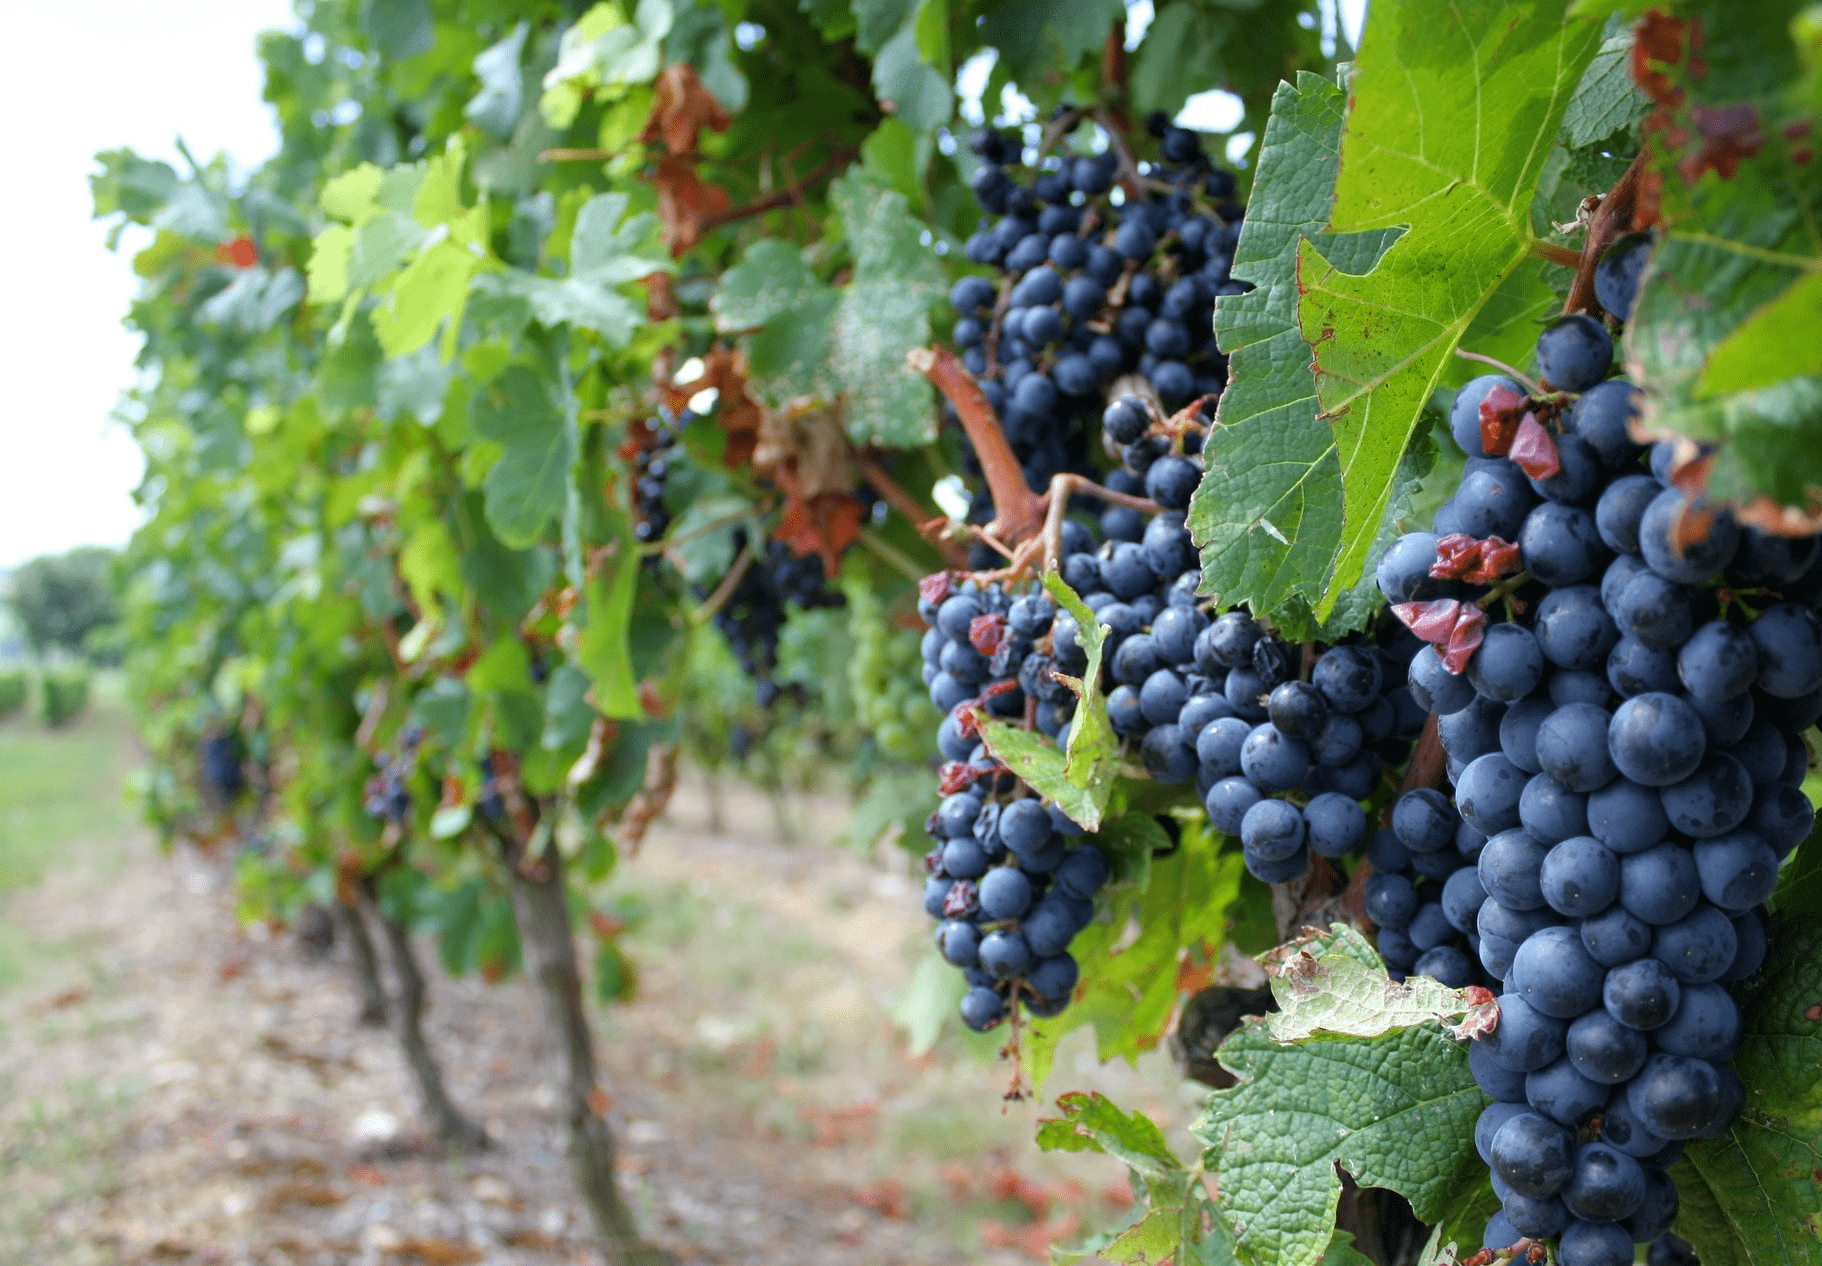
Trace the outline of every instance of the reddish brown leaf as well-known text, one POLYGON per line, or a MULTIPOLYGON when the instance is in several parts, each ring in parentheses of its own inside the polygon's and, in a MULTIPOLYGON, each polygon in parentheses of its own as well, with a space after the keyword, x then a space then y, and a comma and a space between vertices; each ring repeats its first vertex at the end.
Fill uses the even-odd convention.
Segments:
POLYGON ((1510 448, 1520 424, 1530 405, 1529 397, 1502 386, 1495 386, 1482 401, 1479 408, 1480 425, 1483 447, 1489 456, 1505 455, 1510 448))
POLYGON ((604 1116, 612 1109, 614 1101, 610 1093, 599 1087, 595 1087, 589 1091, 588 1100, 590 1109, 598 1116, 604 1116))
POLYGON ((989 612, 976 617, 971 622, 969 633, 969 643, 983 655, 991 657, 999 648, 1006 637, 1009 628, 1007 617, 1001 614, 989 612))
POLYGON ((994 681, 984 688, 979 697, 983 701, 1010 693, 1019 688, 1018 681, 1010 679, 994 681))
POLYGON ((846 493, 825 492, 816 494, 807 500, 794 497, 788 498, 785 512, 772 536, 782 542, 798 557, 819 553, 824 562, 826 576, 833 577, 838 573, 841 555, 859 535, 865 511, 859 501, 846 493))
POLYGON ((668 155, 660 159, 654 181, 663 240, 674 256, 679 258, 695 246, 713 218, 729 206, 730 200, 727 191, 703 181, 691 159, 668 155))
POLYGON ((597 936, 603 939, 612 939, 623 933, 626 929, 625 923, 616 917, 598 910, 591 910, 588 915, 589 924, 597 936))
POLYGON ((1561 461, 1554 439, 1533 413, 1526 412, 1520 420, 1515 434, 1509 446, 1507 455, 1531 478, 1542 480, 1551 478, 1561 472, 1561 461))
POLYGON ((1667 74, 1657 66, 1679 64, 1683 58, 1685 25, 1683 20, 1653 9, 1644 16, 1637 29, 1632 52, 1632 70, 1635 81, 1646 95, 1658 104, 1674 104, 1680 95, 1667 74))
POLYGON ((954 884, 944 900, 942 909, 946 918, 964 918, 978 908, 978 888, 972 881, 960 880, 954 884))
POLYGON ((1715 508, 1703 503, 1686 503, 1677 512, 1671 527, 1671 544, 1674 551, 1680 556, 1686 552, 1689 546, 1708 539, 1712 532, 1717 515, 1715 508))
POLYGON ((939 790, 944 796, 956 793, 970 787, 979 773, 963 761, 951 761, 943 764, 939 769, 939 790))
POLYGON ((371 1187, 383 1187, 387 1185, 388 1179, 384 1172, 372 1166, 359 1163, 349 1166, 348 1177, 352 1180, 371 1187))
POLYGON ((1480 561, 1482 542, 1465 533, 1452 533, 1441 538, 1436 546, 1437 560, 1430 566, 1429 573, 1433 578, 1449 580, 1459 579, 1480 561))
POLYGON ((1749 103, 1739 103, 1716 108, 1694 105, 1692 115, 1702 143, 1695 153, 1686 156, 1677 164, 1685 179, 1693 182, 1712 169, 1727 181, 1734 177, 1740 160, 1757 154, 1764 147, 1765 139, 1760 116, 1755 106, 1749 103))
POLYGON ((956 704, 951 713, 956 722, 956 728, 959 736, 965 739, 975 738, 978 734, 981 714, 978 710, 978 699, 972 699, 956 704))
POLYGON ((918 583, 919 600, 937 607, 951 595, 955 582, 955 573, 948 571, 943 571, 923 577, 918 583))
POLYGON ((665 272, 655 272, 638 281, 646 290, 648 319, 655 322, 672 319, 681 315, 681 308, 676 296, 672 275, 665 272))
POLYGON ((1394 613, 1418 638, 1435 645, 1445 644, 1464 604, 1454 599, 1435 600, 1397 604, 1392 607, 1394 613))
POLYGON ((1481 543, 1479 562, 1466 571, 1461 578, 1473 584, 1490 585, 1507 576, 1515 575, 1522 567, 1521 551, 1516 544, 1506 542, 1497 535, 1492 535, 1481 543))
POLYGON ((720 133, 730 127, 731 117, 701 81, 693 65, 686 61, 675 61, 666 65, 657 80, 653 110, 639 139, 647 144, 662 139, 670 155, 693 156, 697 152, 700 130, 705 127, 720 133))
POLYGON ((1442 663, 1452 673, 1458 675, 1464 671, 1473 653, 1483 642, 1488 621, 1484 611, 1472 604, 1463 604, 1441 650, 1442 663))

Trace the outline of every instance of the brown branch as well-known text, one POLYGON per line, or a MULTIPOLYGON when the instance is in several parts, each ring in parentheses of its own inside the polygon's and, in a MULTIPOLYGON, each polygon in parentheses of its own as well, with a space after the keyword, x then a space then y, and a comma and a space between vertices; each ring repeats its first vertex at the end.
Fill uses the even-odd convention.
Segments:
POLYGON ((1110 504, 1130 508, 1154 515, 1162 512, 1157 503, 1148 499, 1107 489, 1082 476, 1068 473, 1059 473, 1054 477, 1045 497, 1045 520, 1040 539, 1043 544, 1043 563, 1045 567, 1058 563, 1062 552, 1061 537, 1069 500, 1072 495, 1088 495, 1102 499, 1110 504))
POLYGON ((729 600, 745 574, 757 557, 756 538, 749 536, 746 546, 729 572, 705 601, 692 615, 693 621, 699 625, 711 619, 729 600))
POLYGON ((1123 18, 1115 21, 1103 45, 1102 52, 1102 82, 1116 91, 1122 100, 1128 96, 1128 81, 1129 61, 1125 47, 1126 25, 1123 18))
POLYGON ((1094 113, 1096 119, 1108 134, 1110 142, 1119 160, 1120 182, 1129 198, 1137 199, 1148 189, 1148 182, 1138 170, 1137 163, 1127 142, 1124 127, 1111 111, 1104 107, 1097 107, 1094 113))
POLYGON ((1012 451, 990 403, 960 361, 946 348, 938 345, 928 349, 914 349, 907 358, 912 369, 927 376, 955 409, 980 461, 995 508, 995 519, 987 527, 996 537, 1015 544, 1028 540, 1041 526, 1045 515, 1042 499, 1027 487, 1020 463, 1012 451))
POLYGON ((587 148, 554 148, 540 151, 537 161, 544 162, 595 161, 605 162, 617 156, 615 151, 589 147, 587 148))
POLYGON ((1607 246, 1622 233, 1631 220, 1645 168, 1646 152, 1642 149, 1616 183, 1603 197, 1589 224, 1577 265, 1577 271, 1563 309, 1565 314, 1584 312, 1598 307, 1593 288, 1593 273, 1607 246))
POLYGON ((800 201, 807 190, 847 165, 859 152, 857 147, 847 146, 839 149, 807 176, 774 193, 744 205, 730 208, 705 218, 700 231, 704 233, 717 228, 791 205, 800 201))
POLYGON ((890 507, 910 522, 920 535, 938 549, 952 568, 965 569, 967 565, 967 553, 959 545, 945 537, 947 521, 942 515, 930 516, 911 494, 890 477, 871 451, 859 451, 854 454, 855 464, 866 481, 890 507))

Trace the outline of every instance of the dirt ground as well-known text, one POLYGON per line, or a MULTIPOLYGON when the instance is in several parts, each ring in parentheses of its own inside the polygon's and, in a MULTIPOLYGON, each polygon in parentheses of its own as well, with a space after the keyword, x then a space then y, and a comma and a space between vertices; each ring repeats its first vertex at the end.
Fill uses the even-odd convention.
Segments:
MULTIPOLYGON (((36 881, 0 895, 0 930, 21 965, 0 979, 0 1260, 9 1263, 586 1263, 599 1261, 570 1182, 530 985, 431 977, 430 1033, 458 1102, 484 1119, 497 1146, 476 1158, 439 1156, 424 1140, 404 1065, 387 1031, 359 1028, 345 944, 313 961, 288 931, 238 925, 229 864, 188 853, 164 858, 124 818, 117 834, 60 841, 36 881)), ((1030 1141, 1041 1104, 1000 1104, 1010 1074, 985 1045, 948 1033, 928 1055, 914 1059, 888 1013, 930 945, 915 882, 901 857, 862 857, 827 844, 838 809, 818 807, 790 843, 777 838, 763 797, 725 790, 724 821, 766 825, 736 832, 712 831, 701 783, 692 783, 611 885, 652 911, 628 944, 641 976, 636 1002, 594 1013, 612 1121, 623 1149, 622 1181, 648 1233, 690 1264, 1023 1263, 1046 1258, 1049 1243, 1119 1222, 1130 1199, 1121 1167, 1106 1157, 1041 1155, 1030 1141)), ((1185 1152, 1197 1094, 1155 1053, 1135 1068, 1097 1065, 1084 1033, 1065 1044, 1046 1096, 1096 1087, 1167 1122, 1185 1152)))

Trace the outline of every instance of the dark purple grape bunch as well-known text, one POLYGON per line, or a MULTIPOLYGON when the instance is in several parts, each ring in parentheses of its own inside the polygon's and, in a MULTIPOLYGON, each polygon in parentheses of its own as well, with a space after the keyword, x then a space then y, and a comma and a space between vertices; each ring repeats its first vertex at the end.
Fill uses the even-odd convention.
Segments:
MULTIPOLYGON (((1102 416, 1103 440, 1108 451, 1121 463, 1104 477, 1104 485, 1113 491, 1148 498, 1169 511, 1186 512, 1205 470, 1200 454, 1207 421, 1212 418, 1212 401, 1201 421, 1173 429, 1141 396, 1122 395, 1108 406, 1102 416)), ((1137 539, 1145 523, 1141 511, 1114 505, 1102 513, 1102 530, 1110 539, 1137 539)))
POLYGON ((416 769, 419 751, 426 731, 420 723, 410 722, 400 732, 396 750, 389 753, 383 752, 377 757, 378 771, 368 779, 363 791, 363 809, 371 817, 403 827, 409 823, 413 809, 409 781, 416 769))
POLYGON ((478 800, 478 808, 482 818, 490 822, 503 822, 506 817, 506 807, 491 755, 483 755, 478 763, 482 779, 478 800))
POLYGON ((1394 803, 1390 826, 1375 833, 1365 853, 1373 869, 1363 893, 1366 913, 1378 927, 1377 947, 1394 980, 1411 975, 1427 976, 1453 988, 1498 986, 1480 964, 1478 919, 1486 896, 1479 882, 1477 860, 1487 838, 1462 819, 1450 797, 1432 788, 1408 790, 1394 803))
POLYGON ((1480 443, 1510 421, 1504 395, 1524 390, 1497 375, 1470 383, 1456 400, 1451 429, 1469 457, 1463 484, 1431 532, 1404 536, 1378 565, 1381 588, 1394 604, 1456 603, 1476 610, 1489 591, 1463 580, 1449 564, 1449 533, 1515 541, 1521 569, 1507 614, 1465 655, 1428 645, 1411 661, 1409 687, 1438 720, 1460 818, 1482 838, 1474 874, 1485 895, 1474 924, 1481 967, 1499 984, 1500 1025, 1470 1052, 1477 1081, 1494 1099, 1475 1135, 1504 1207, 1486 1230, 1486 1246, 1503 1249, 1522 1236, 1556 1240, 1563 1266, 1618 1266, 1671 1229, 1678 1201, 1667 1171, 1687 1140, 1721 1135, 1738 1115, 1745 1091, 1731 1063, 1740 1038, 1740 1012, 1727 987, 1756 973, 1767 951, 1764 909, 1782 861, 1814 826, 1814 811, 1800 787, 1812 760, 1802 734, 1822 716, 1822 558, 1816 540, 1769 537, 1739 526, 1725 509, 1669 484, 1669 447, 1645 450, 1630 438, 1637 388, 1613 377, 1607 327, 1580 315, 1556 322, 1538 340, 1538 375, 1570 401, 1554 441, 1559 471, 1542 478, 1480 443))
POLYGON ((238 732, 234 730, 222 730, 210 734, 203 739, 201 746, 201 777, 206 787, 224 804, 232 803, 246 790, 247 782, 244 769, 245 748, 238 732))
MULTIPOLYGON (((667 478, 682 456, 679 434, 681 428, 688 425, 695 416, 686 410, 678 419, 672 420, 667 411, 661 410, 659 415, 645 419, 642 424, 646 433, 633 457, 634 489, 634 534, 641 544, 651 544, 662 540, 671 523, 670 513, 663 500, 667 478)), ((661 559, 655 554, 648 557, 647 566, 657 566, 661 559)))
POLYGON ((1285 882, 1306 872, 1312 855, 1344 858, 1368 841, 1368 825, 1362 803, 1373 795, 1385 770, 1407 761, 1425 718, 1400 681, 1409 647, 1397 643, 1386 649, 1364 643, 1335 646, 1317 657, 1307 680, 1300 679, 1295 649, 1268 633, 1244 611, 1229 611, 1200 630, 1192 647, 1195 670, 1211 687, 1198 697, 1193 717, 1178 719, 1179 732, 1192 748, 1195 783, 1212 827, 1240 839, 1247 870, 1264 882, 1285 882))
MULTIPOLYGON (((1124 374, 1142 374, 1168 408, 1221 391, 1226 365, 1215 346, 1211 322, 1215 298, 1251 288, 1232 279, 1230 271, 1241 211, 1235 203, 1233 175, 1212 166, 1193 133, 1172 127, 1162 135, 1163 163, 1141 165, 1146 189, 1113 200, 1120 160, 1114 152, 1045 158, 1036 168, 1025 168, 1020 140, 1009 134, 985 131, 972 142, 983 160, 973 179, 974 193, 991 218, 966 242, 967 259, 1001 274, 964 276, 950 294, 958 318, 952 336, 965 365, 982 387, 1033 491, 1045 489, 1058 472, 1092 470, 1091 433, 1108 387, 1124 374)), ((966 453, 968 474, 979 475, 972 451, 966 453)))
POLYGON ((1078 965, 1067 949, 1072 939, 1095 918, 1094 897, 1109 877, 1109 861, 1096 842, 1058 810, 1032 798, 1002 800, 983 794, 984 784, 946 796, 927 826, 937 846, 926 858, 925 911, 939 921, 934 938, 944 960, 962 970, 970 988, 959 1005, 963 1021, 975 1031, 989 1030, 1008 1016, 1014 992, 1028 1014, 1041 1018, 1057 1015, 1069 1004, 1078 982, 1078 965))
MULTIPOLYGON (((758 557, 745 568, 728 597, 714 613, 713 621, 748 676, 755 680, 759 707, 768 709, 788 693, 801 693, 800 688, 779 684, 774 678, 777 666, 777 649, 790 605, 804 610, 845 606, 846 598, 840 591, 829 586, 820 555, 795 556, 783 542, 768 539, 758 557)), ((737 555, 745 552, 749 541, 745 528, 737 528, 733 536, 737 555)), ((708 590, 698 587, 696 597, 707 598, 708 590)))

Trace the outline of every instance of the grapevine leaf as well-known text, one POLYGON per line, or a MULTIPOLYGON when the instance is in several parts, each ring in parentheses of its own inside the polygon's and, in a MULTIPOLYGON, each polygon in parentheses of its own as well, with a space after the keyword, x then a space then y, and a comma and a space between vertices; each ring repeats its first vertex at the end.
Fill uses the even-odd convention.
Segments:
POLYGON ((1444 1213, 1434 1226, 1429 1241, 1418 1257, 1419 1266, 1456 1266, 1472 1254, 1483 1239, 1486 1223, 1500 1210, 1501 1202, 1492 1187, 1489 1175, 1483 1172, 1475 1176, 1476 1180, 1464 1185, 1450 1201, 1444 1213))
POLYGON ((1622 29, 1604 39, 1578 85, 1563 119, 1563 139, 1572 149, 1588 146, 1637 125, 1650 106, 1634 82, 1629 61, 1634 39, 1631 29, 1622 29))
POLYGON ((1790 376, 1822 373, 1822 344, 1812 340, 1792 340, 1787 335, 1793 330, 1822 327, 1822 271, 1810 271, 1780 296, 1763 306, 1715 347, 1696 389, 1704 397, 1768 387, 1790 376))
POLYGON ((1794 850, 1781 869, 1778 887, 1770 903, 1772 908, 1785 918, 1822 914, 1822 824, 1818 824, 1809 837, 1794 850))
POLYGON ((1727 1135, 1718 1139, 1693 1141, 1673 1173, 1686 1205, 1676 1229, 1693 1244, 1705 1266, 1812 1266, 1822 1258, 1822 1120, 1822 918, 1778 919, 1769 931, 1772 956, 1752 992, 1743 998, 1742 1039, 1735 1064, 1747 1088, 1746 1107, 1727 1135))
POLYGON ((909 983, 892 1006, 891 1018, 906 1034, 912 1058, 921 1057, 933 1049, 945 1024, 954 1013, 967 988, 966 981, 952 966, 938 956, 928 955, 920 961, 909 983))
POLYGON ((1077 621, 1079 640, 1087 656, 1087 665, 1081 681, 1063 680, 1079 695, 1067 744, 1066 775, 1071 783, 1086 793, 1094 821, 1070 815, 1072 819, 1091 831, 1097 827, 1111 795, 1120 746, 1107 714, 1105 697, 1098 688, 1085 689, 1082 683, 1099 683, 1105 644, 1105 632, 1095 616, 1053 568, 1045 575, 1043 584, 1054 600, 1077 621))
POLYGON ((1187 1182, 1187 1171, 1171 1151, 1159 1126, 1141 1111, 1126 1113, 1099 1092, 1070 1092, 1057 1099, 1063 1117, 1040 1119, 1036 1140, 1042 1150, 1093 1151, 1111 1155, 1146 1177, 1187 1182))
POLYGON ((1070 1008, 1057 1018, 1040 1022, 1020 1047, 1033 1086, 1042 1088, 1057 1042, 1074 1027, 1094 1026, 1100 1059, 1134 1058, 1157 1045, 1168 1027, 1178 1000, 1178 968, 1186 949, 1212 950, 1221 944, 1246 871, 1240 853, 1220 851, 1220 840, 1199 821, 1182 826, 1180 846, 1168 855, 1152 859, 1144 888, 1122 885, 1110 891, 1110 918, 1092 923, 1070 944, 1084 982, 1070 1008), (1140 929, 1137 939, 1127 940, 1131 923, 1140 929))
MULTIPOLYGON (((1341 1191, 1339 1165, 1363 1186, 1388 1187, 1407 1197, 1420 1220, 1436 1222, 1447 1209, 1450 1195, 1482 1172, 1472 1144, 1473 1124, 1487 1101, 1468 1070, 1466 1049, 1432 1021, 1366 1038, 1321 1038, 1285 1045, 1276 1042, 1266 1021, 1251 1021, 1231 1035, 1218 1054, 1240 1083, 1213 1096, 1194 1132, 1209 1146, 1204 1161, 1220 1192, 1222 1212, 1236 1237, 1236 1257, 1241 1263, 1312 1266, 1328 1246, 1341 1191)), ((1339 957, 1357 959, 1358 949, 1339 942, 1339 957)))
POLYGON ((593 704, 603 715, 616 720, 638 720, 644 717, 633 668, 630 632, 641 557, 631 548, 631 541, 622 541, 619 555, 611 564, 611 575, 593 575, 585 585, 586 615, 576 648, 575 660, 593 681, 593 704))
POLYGON ((934 398, 928 381, 905 365, 905 353, 930 341, 929 307, 943 294, 945 275, 903 193, 874 184, 862 168, 855 168, 831 185, 830 198, 845 227, 853 257, 852 274, 846 286, 823 286, 795 247, 776 241, 757 242, 723 278, 713 303, 718 328, 726 333, 748 332, 747 347, 752 390, 769 407, 778 408, 797 398, 847 398, 846 429, 853 442, 911 448, 934 437, 934 398))
POLYGON ((853 278, 843 289, 835 316, 831 369, 848 400, 846 426, 851 441, 904 448, 930 441, 935 435, 934 395, 928 380, 908 367, 905 354, 930 342, 929 307, 945 293, 945 274, 939 261, 923 240, 925 229, 911 214, 905 194, 874 184, 858 166, 830 186, 830 201, 844 222, 854 259, 853 278))
POLYGON ((1280 1042, 1296 1042, 1321 1033, 1367 1038, 1431 1021, 1453 1024, 1486 1004, 1481 998, 1421 976, 1395 983, 1360 934, 1342 924, 1331 935, 1289 952, 1272 973, 1272 987, 1281 1009, 1267 1018, 1268 1031, 1280 1042))
POLYGON ((533 370, 521 365, 511 367, 474 397, 470 418, 477 435, 501 444, 503 453, 483 482, 487 521, 502 542, 512 549, 534 545, 552 520, 562 513, 567 499, 567 472, 574 450, 563 415, 533 370))
MULTIPOLYGON (((1277 90, 1264 136, 1253 197, 1236 251, 1233 274, 1257 287, 1244 295, 1223 296, 1216 309, 1218 343, 1230 358, 1231 384, 1222 397, 1207 459, 1209 472, 1193 498, 1187 524, 1201 550, 1204 592, 1275 616, 1312 605, 1321 594, 1343 529, 1340 467, 1331 432, 1319 417, 1310 354, 1297 322, 1296 252, 1300 239, 1317 233, 1328 218, 1346 100, 1341 87, 1308 71, 1277 90)), ((1353 269, 1368 269, 1395 237, 1394 231, 1324 240, 1330 258, 1353 269)))
POLYGON ((1334 433, 1343 487, 1344 522, 1338 560, 1317 613, 1322 618, 1361 575, 1390 500, 1394 474, 1427 400, 1450 369, 1451 352, 1480 311, 1527 256, 1529 210, 1540 173, 1575 88, 1599 44, 1599 27, 1565 19, 1566 0, 1447 2, 1443 0, 1393 0, 1374 11, 1355 70, 1330 227, 1338 233, 1407 228, 1369 272, 1349 274, 1307 239, 1298 246, 1298 269, 1304 291, 1299 317, 1304 339, 1315 351, 1317 397, 1334 433))
POLYGON ((524 76, 520 65, 526 39, 530 29, 529 23, 520 21, 508 35, 476 56, 473 62, 473 70, 482 87, 464 108, 464 115, 497 141, 508 141, 516 128, 524 99, 524 76))
POLYGON ((1660 235, 1624 337, 1628 367, 1643 389, 1643 427, 1652 434, 1680 435, 1722 445, 1708 471, 1708 490, 1718 496, 1746 500, 1763 493, 1780 504, 1815 507, 1822 495, 1822 366, 1803 330, 1818 306, 1822 244, 1813 209, 1822 201, 1822 166, 1811 157, 1813 123, 1792 88, 1801 70, 1788 35, 1791 6, 1776 0, 1741 4, 1708 3, 1677 10, 1682 23, 1669 38, 1655 43, 1648 70, 1663 85, 1667 131, 1654 134, 1660 235))

